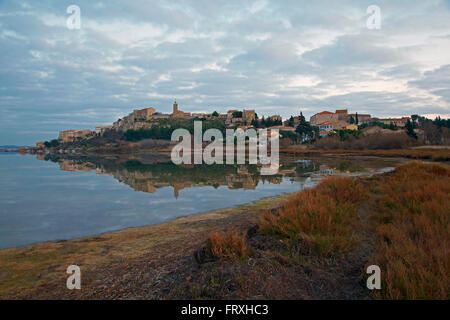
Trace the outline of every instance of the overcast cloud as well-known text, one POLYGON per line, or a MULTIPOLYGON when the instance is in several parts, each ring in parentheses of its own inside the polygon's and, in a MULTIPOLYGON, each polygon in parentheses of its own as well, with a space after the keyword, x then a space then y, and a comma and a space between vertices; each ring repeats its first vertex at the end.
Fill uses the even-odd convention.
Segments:
POLYGON ((259 115, 279 114, 285 117, 303 111, 308 117, 319 111, 347 108, 352 112, 369 113, 375 116, 395 116, 415 114, 450 114, 450 1, 427 0, 389 1, 221 1, 213 0, 151 1, 4 1, 0 2, 0 144, 31 144, 56 137, 59 130, 89 128, 110 123, 138 108, 152 106, 162 112, 170 112, 175 97, 182 110, 189 112, 214 111, 224 112, 232 107, 256 109, 259 115), (66 9, 71 3, 81 7, 81 29, 68 30, 66 9), (369 30, 366 25, 368 5, 378 5, 381 9, 381 29, 369 30))

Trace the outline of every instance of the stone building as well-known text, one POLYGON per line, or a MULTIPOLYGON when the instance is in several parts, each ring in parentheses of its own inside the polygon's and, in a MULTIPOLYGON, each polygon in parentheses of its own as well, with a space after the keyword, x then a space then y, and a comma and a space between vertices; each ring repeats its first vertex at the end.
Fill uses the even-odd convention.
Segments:
POLYGON ((186 112, 184 112, 178 109, 178 105, 176 101, 175 101, 173 105, 173 111, 171 116, 177 118, 186 118, 191 116, 191 114, 186 112))
POLYGON ((143 121, 150 120, 152 116, 156 111, 154 108, 150 107, 151 108, 146 108, 138 110, 134 110, 129 116, 129 121, 133 122, 138 121, 143 121))
POLYGON ((238 110, 228 110, 227 113, 227 118, 229 119, 233 118, 233 114, 236 112, 238 112, 238 110))
POLYGON ((322 123, 330 121, 337 124, 338 127, 345 127, 344 123, 350 123, 352 117, 355 122, 356 120, 356 115, 358 119, 358 125, 370 122, 372 118, 370 114, 359 114, 353 113, 355 114, 349 114, 347 109, 341 109, 343 110, 338 110, 334 113, 328 111, 324 111, 313 115, 310 119, 310 123, 317 126, 322 123))
POLYGON ((72 142, 76 140, 78 138, 86 138, 89 136, 94 134, 94 132, 90 130, 86 129, 84 130, 71 130, 61 131, 59 134, 58 140, 63 143, 68 142, 72 142))
POLYGON ((254 120, 256 119, 256 114, 254 110, 245 110, 244 108, 242 115, 243 121, 249 124, 250 123, 254 120))
POLYGON ((322 123, 332 121, 330 122, 335 122, 339 120, 338 118, 338 114, 327 111, 324 111, 311 116, 310 120, 310 124, 312 125, 316 125, 317 126, 322 123))
MULTIPOLYGON (((378 119, 374 119, 374 121, 378 121, 383 123, 386 125, 394 125, 398 127, 405 127, 407 122, 410 118, 411 117, 403 117, 399 118, 388 118, 378 119)), ((359 115, 358 116, 359 118, 359 115)))
POLYGON ((347 109, 344 109, 340 110, 336 110, 336 112, 335 112, 338 116, 338 120, 347 122, 348 120, 348 111, 347 109))
POLYGON ((269 117, 270 120, 275 121, 282 121, 282 117, 279 115, 273 115, 269 117))
POLYGON ((354 113, 356 114, 348 114, 347 122, 350 122, 351 117, 352 118, 356 121, 356 116, 357 114, 358 121, 358 125, 359 125, 370 122, 371 120, 372 119, 370 114, 359 114, 354 113))
POLYGON ((106 130, 108 130, 112 129, 113 126, 111 125, 109 126, 99 126, 95 128, 95 133, 98 135, 102 135, 104 134, 106 130))

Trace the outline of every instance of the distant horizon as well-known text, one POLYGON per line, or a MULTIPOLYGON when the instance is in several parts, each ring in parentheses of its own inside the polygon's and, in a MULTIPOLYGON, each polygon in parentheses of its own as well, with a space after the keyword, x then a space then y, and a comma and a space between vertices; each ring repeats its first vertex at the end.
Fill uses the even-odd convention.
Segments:
POLYGON ((62 130, 90 128, 110 124, 137 106, 157 106, 158 112, 169 113, 175 97, 185 112, 212 112, 213 106, 221 113, 234 107, 257 110, 258 115, 279 114, 285 119, 302 111, 307 119, 315 113, 325 110, 347 109, 351 112, 370 114, 375 117, 395 117, 417 114, 450 118, 450 0, 420 1, 369 1, 339 2, 322 0, 313 2, 257 0, 245 2, 235 0, 202 2, 193 0, 124 3, 120 1, 98 2, 79 0, 75 2, 49 0, 44 2, 7 0, 0 3, 1 28, 0 35, 0 144, 32 145, 38 141, 49 140, 62 130), (74 24, 69 8, 73 3, 80 11, 79 25, 74 24), (379 8, 379 19, 373 25, 371 8, 379 8))

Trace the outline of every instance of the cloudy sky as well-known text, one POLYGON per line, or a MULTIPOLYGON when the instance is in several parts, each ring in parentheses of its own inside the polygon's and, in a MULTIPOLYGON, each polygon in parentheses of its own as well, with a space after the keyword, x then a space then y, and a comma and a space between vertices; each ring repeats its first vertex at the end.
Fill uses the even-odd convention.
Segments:
POLYGON ((0 144, 32 145, 37 141, 56 137, 59 130, 89 128, 110 123, 137 108, 151 106, 162 112, 170 112, 175 97, 182 110, 190 112, 213 111, 223 112, 230 108, 253 108, 259 115, 280 114, 284 117, 303 111, 308 117, 319 111, 343 108, 376 116, 395 116, 415 114, 450 114, 450 1, 436 0, 372 1, 245 1, 241 0, 109 1, 54 0, 50 1, 0 1, 0 144), (368 29, 367 7, 377 5, 381 11, 381 29, 368 29), (81 9, 81 29, 69 29, 67 7, 73 4, 81 9))

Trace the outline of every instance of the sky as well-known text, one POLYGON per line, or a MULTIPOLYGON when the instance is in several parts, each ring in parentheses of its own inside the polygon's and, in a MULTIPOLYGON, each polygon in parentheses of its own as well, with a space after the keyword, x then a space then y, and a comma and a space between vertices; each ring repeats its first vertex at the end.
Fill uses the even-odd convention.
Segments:
POLYGON ((260 0, 256 1, 231 0, 131 1, 83 1, 79 0, 0 1, 0 144, 34 145, 38 141, 56 138, 60 130, 90 128, 110 124, 135 109, 153 107, 160 112, 171 112, 174 98, 184 112, 224 112, 229 109, 255 109, 259 116, 277 114, 284 118, 302 113, 308 117, 323 110, 347 109, 351 112, 366 113, 379 117, 391 117, 415 114, 450 116, 450 1, 437 0, 341 1, 260 0), (68 28, 73 26, 73 11, 66 12, 71 4, 80 8, 80 28, 68 28), (381 20, 374 20, 374 11, 366 11, 370 5, 378 6, 381 20), (380 21, 379 28, 374 28, 373 21, 380 21))

